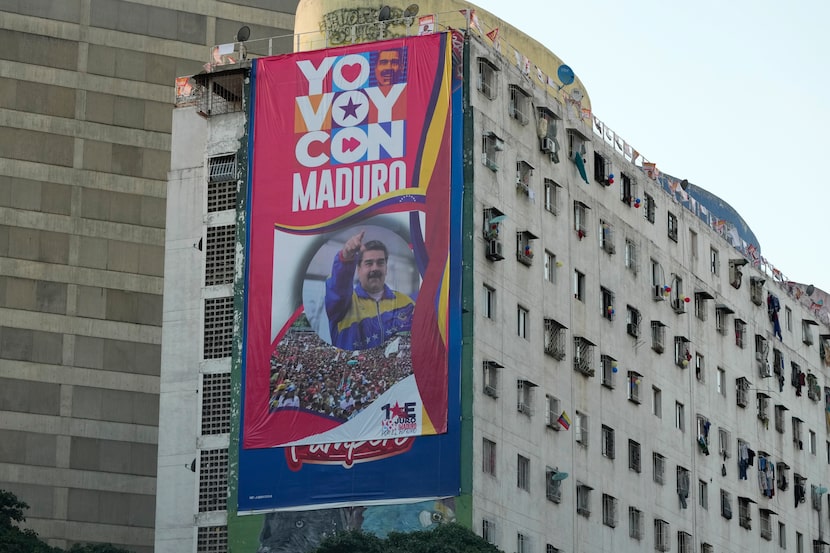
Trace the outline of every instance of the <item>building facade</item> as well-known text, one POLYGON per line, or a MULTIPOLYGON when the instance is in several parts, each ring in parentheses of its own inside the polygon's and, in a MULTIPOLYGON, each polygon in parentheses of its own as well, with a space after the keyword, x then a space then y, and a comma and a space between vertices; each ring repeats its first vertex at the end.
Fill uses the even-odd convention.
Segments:
MULTIPOLYGON (((298 6, 296 43, 302 50, 400 34, 467 29, 456 45, 464 85, 463 135, 463 237, 461 396, 461 481, 453 517, 507 552, 677 551, 681 552, 826 551, 830 527, 830 422, 830 326, 822 291, 788 281, 760 260, 760 245, 739 215, 712 194, 661 172, 595 116, 586 91, 560 59, 506 23, 468 4, 422 4, 416 15, 395 4, 390 13, 406 24, 377 24, 381 10, 351 2, 306 2, 298 6)), ((194 77, 173 116, 173 158, 168 197, 156 551, 272 550, 272 533, 295 531, 271 527, 263 514, 238 517, 234 503, 238 466, 234 438, 239 429, 240 348, 249 145, 249 62, 218 67, 194 77), (187 480, 181 471, 191 464, 198 477, 187 480)))
MULTIPOLYGON (((215 43, 233 42, 240 26, 250 26, 253 51, 260 47, 253 38, 291 35, 295 2, 168 2, 105 0, 0 2, 0 33, 4 45, 0 58, 0 305, 0 486, 29 504, 26 524, 52 545, 66 547, 79 542, 110 542, 137 552, 153 551, 154 541, 166 206, 175 77, 200 71, 215 43)), ((271 44, 273 53, 291 48, 278 39, 271 44)))

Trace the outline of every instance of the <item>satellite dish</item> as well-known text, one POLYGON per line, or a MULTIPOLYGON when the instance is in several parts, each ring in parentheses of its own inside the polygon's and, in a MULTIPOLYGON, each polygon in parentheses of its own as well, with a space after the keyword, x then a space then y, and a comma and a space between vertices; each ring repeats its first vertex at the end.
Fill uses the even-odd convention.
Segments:
POLYGON ((391 9, 388 5, 384 5, 386 6, 381 7, 378 13, 378 21, 383 22, 387 21, 391 19, 391 9))
POLYGON ((416 4, 410 4, 404 11, 403 13, 404 17, 413 17, 417 14, 419 10, 419 6, 416 4))
POLYGON ((580 89, 575 89, 571 92, 571 96, 574 101, 579 102, 583 99, 583 95, 580 89))
POLYGON ((552 482, 553 481, 561 481, 567 478, 568 478, 569 474, 566 472, 555 472, 551 477, 552 482))
POLYGON ((238 31, 236 37, 237 42, 243 42, 247 41, 250 37, 250 28, 247 26, 242 26, 238 31))
POLYGON ((685 191, 686 191, 689 185, 689 183, 687 179, 683 179, 680 183, 681 188, 685 191))
POLYGON ((560 65, 557 71, 557 75, 559 79, 563 87, 571 84, 574 82, 575 76, 573 71, 568 65, 560 65))
POLYGON ((812 296, 813 292, 814 294, 815 289, 814 285, 810 284, 812 285, 808 285, 805 291, 808 296, 812 296))
POLYGON ((494 223, 498 223, 506 219, 508 217, 505 215, 497 215, 499 216, 492 217, 489 221, 491 224, 494 223))

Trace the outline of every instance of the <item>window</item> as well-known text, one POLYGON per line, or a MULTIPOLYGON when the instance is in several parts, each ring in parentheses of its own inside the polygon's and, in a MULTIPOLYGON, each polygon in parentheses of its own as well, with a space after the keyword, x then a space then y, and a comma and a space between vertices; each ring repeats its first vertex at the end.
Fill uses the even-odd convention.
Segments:
POLYGON ((503 366, 496 362, 491 360, 485 360, 483 363, 483 390, 484 394, 494 398, 499 397, 499 370, 503 368, 503 366))
POLYGON ((798 532, 796 532, 796 552, 799 553, 803 553, 804 541, 802 533, 798 532))
POLYGON ((496 475, 496 443, 486 438, 483 438, 482 444, 482 469, 484 473, 494 476, 496 475))
POLYGON ((497 82, 497 74, 498 68, 491 62, 484 58, 478 58, 478 72, 477 89, 487 98, 491 100, 496 98, 498 89, 497 82))
POLYGON ((740 348, 744 348, 746 340, 746 324, 743 320, 735 318, 735 335, 736 345, 740 348))
POLYGON ((561 417, 562 409, 561 411, 560 400, 553 396, 548 394, 546 397, 546 426, 557 431, 562 427, 562 422, 560 422, 560 417, 567 424, 567 422, 564 417, 561 417))
POLYGON ((517 260, 521 263, 527 266, 531 266, 533 261, 534 253, 532 246, 532 242, 538 238, 534 234, 529 231, 525 230, 523 231, 517 232, 516 238, 517 250, 517 260))
POLYGON ((802 425, 803 421, 797 417, 793 416, 792 418, 793 442, 797 445, 798 449, 803 449, 802 432, 802 425))
POLYGON ((494 133, 490 132, 486 132, 483 136, 482 141, 482 163, 494 172, 498 171, 499 167, 497 157, 497 153, 504 150, 504 141, 494 133))
POLYGON ((546 499, 555 503, 560 503, 561 499, 561 488, 562 476, 565 475, 561 473, 555 468, 548 467, 546 470, 546 499))
POLYGON ((200 513, 204 512, 221 511, 227 509, 228 476, 228 449, 204 449, 199 452, 199 482, 198 509, 200 513))
POLYGON ((557 266, 556 255, 549 251, 545 249, 544 256, 544 277, 545 281, 556 284, 556 270, 557 266))
POLYGON ((727 430, 721 427, 718 434, 719 440, 718 442, 719 446, 719 454, 721 458, 725 459, 731 457, 731 451, 730 447, 731 441, 731 433, 727 430))
POLYGON ((538 125, 537 132, 540 138, 540 148, 542 152, 548 154, 549 158, 552 163, 559 163, 560 159, 560 146, 557 137, 558 117, 547 107, 542 106, 537 108, 537 123, 538 125))
POLYGON ((626 330, 629 335, 636 338, 639 337, 640 331, 641 313, 634 307, 628 304, 626 311, 626 330))
POLYGON ((686 368, 693 357, 690 351, 690 341, 685 336, 676 336, 674 339, 674 356, 675 364, 679 367, 686 368))
POLYGON ((615 433, 613 429, 605 425, 602 425, 601 432, 601 452, 603 456, 609 459, 615 459, 615 433))
POLYGON ((721 395, 725 397, 726 395, 726 390, 725 381, 726 377, 724 368, 718 367, 717 370, 717 392, 721 395))
POLYGON ((790 307, 785 306, 785 321, 786 329, 790 332, 792 332, 792 311, 790 307))
POLYGON ((517 459, 517 487, 529 492, 530 459, 518 454, 517 459))
POLYGON ((607 355, 601 355, 601 384, 605 387, 612 389, 615 387, 615 380, 614 376, 617 371, 617 361, 613 358, 607 355))
POLYGON ((694 547, 692 538, 691 534, 686 532, 680 531, 677 533, 678 551, 680 553, 694 553, 694 547))
POLYGON ((708 543, 701 543, 700 549, 700 553, 714 553, 714 549, 712 545, 708 543))
POLYGON ((587 157, 586 138, 573 129, 568 129, 567 133, 568 143, 568 156, 575 164, 577 155, 581 158, 584 163, 587 163, 587 157))
POLYGON ((651 266, 651 282, 653 293, 653 297, 655 301, 664 301, 671 288, 665 285, 665 276, 662 267, 659 262, 652 258, 650 262, 651 266))
POLYGON ((517 163, 517 170, 516 183, 517 189, 529 196, 533 193, 531 189, 531 178, 533 174, 534 167, 524 160, 519 160, 517 163))
POLYGON ((584 301, 585 297, 585 275, 579 271, 575 269, 573 277, 573 290, 574 298, 580 301, 584 301))
POLYGON ((537 385, 530 381, 522 379, 518 379, 517 382, 517 411, 528 416, 533 416, 533 405, 534 391, 537 385))
POLYGON ((766 280, 756 277, 750 277, 750 296, 751 300, 754 304, 759 306, 763 304, 763 286, 766 280))
POLYGON ((681 509, 687 509, 687 501, 690 491, 690 475, 689 470, 680 466, 676 466, 676 489, 679 499, 681 509))
POLYGON ((690 299, 684 295, 683 288, 683 282, 682 278, 678 276, 674 276, 674 277, 670 291, 671 304, 674 311, 679 314, 685 313, 686 305, 685 305, 690 299))
POLYGON ((603 494, 602 501, 603 525, 613 528, 617 526, 617 499, 614 497, 607 494, 603 494))
POLYGON ((705 366, 705 360, 703 355, 696 352, 695 355, 695 372, 696 378, 700 383, 705 382, 705 374, 704 370, 705 366))
POLYGON ((734 313, 731 309, 723 305, 717 305, 715 313, 715 324, 717 332, 722 335, 726 335, 728 330, 727 322, 727 318, 729 314, 734 313))
POLYGON ((585 204, 579 201, 574 201, 574 229, 577 234, 577 236, 580 240, 588 235, 587 228, 588 230, 588 211, 590 208, 585 204))
POLYGON ((607 288, 601 287, 601 313, 603 317, 610 321, 614 319, 615 312, 614 305, 614 293, 607 288))
POLYGON ((741 377, 736 380, 736 404, 741 407, 745 408, 748 404, 748 391, 750 387, 749 381, 745 377, 741 377))
POLYGON ((496 300, 496 290, 486 285, 483 285, 483 292, 482 313, 485 318, 490 319, 495 319, 496 311, 495 298, 496 300))
POLYGON ((546 552, 544 553, 561 553, 561 550, 550 544, 546 544, 546 552))
POLYGON ((676 428, 683 432, 685 431, 685 408, 683 403, 676 401, 675 406, 675 424, 676 428))
POLYGON ((621 180, 620 189, 622 202, 630 207, 632 204, 636 204, 639 208, 639 200, 636 196, 636 184, 628 174, 622 172, 620 175, 621 180))
POLYGON ((233 297, 205 298, 204 311, 203 359, 219 359, 231 356, 233 343, 233 297))
POLYGON ((629 536, 634 539, 641 540, 643 536, 644 517, 643 512, 635 507, 629 506, 629 536))
POLYGON ((779 489, 783 491, 787 490, 789 486, 788 483, 788 471, 790 467, 784 462, 779 462, 775 464, 776 472, 776 484, 779 489))
POLYGON ((808 443, 809 451, 812 455, 816 455, 817 447, 817 438, 816 433, 812 430, 808 430, 808 443))
POLYGON ((659 321, 651 321, 651 327, 652 349, 658 353, 662 353, 664 351, 665 337, 665 325, 659 321))
POLYGON ((544 180, 544 209, 555 215, 559 215, 559 207, 560 185, 550 179, 546 178, 544 180))
POLYGON ((760 533, 762 538, 768 541, 772 541, 772 527, 771 512, 769 509, 761 508, 759 511, 760 533))
POLYGON ((527 309, 521 306, 517 306, 517 335, 522 338, 529 339, 528 322, 529 313, 527 309))
POLYGON ((656 205, 654 198, 650 194, 646 193, 644 196, 644 216, 648 221, 649 223, 654 224, 655 220, 656 205))
POLYGON ((634 371, 628 371, 627 379, 628 385, 628 395, 627 399, 638 404, 640 403, 640 392, 642 375, 634 371))
POLYGON ((574 369, 579 372, 589 377, 594 377, 593 354, 594 344, 583 337, 574 337, 574 369))
POLYGON ((707 292, 701 291, 696 291, 694 295, 695 309, 695 314, 698 319, 702 321, 706 321, 708 316, 706 300, 710 300, 713 299, 713 296, 707 292))
POLYGON ((505 216, 501 211, 494 207, 490 207, 484 210, 483 217, 483 235, 486 245, 486 256, 489 261, 499 261, 504 259, 503 252, 503 246, 500 239, 501 223, 504 220, 505 216))
POLYGON ((607 186, 611 184, 610 173, 611 175, 611 165, 610 160, 606 159, 601 153, 595 150, 594 153, 594 177, 595 181, 603 185, 607 186))
POLYGON ((228 154, 208 158, 208 168, 209 172, 207 198, 207 209, 208 213, 231 210, 236 208, 237 189, 236 166, 236 154, 228 154))
POLYGON ((778 524, 778 544, 780 549, 786 549, 786 524, 779 521, 778 524))
POLYGON ((652 414, 659 418, 662 418, 662 393, 660 389, 654 386, 652 388, 652 414))
POLYGON ((725 490, 721 489, 720 493, 721 513, 722 517, 728 520, 732 518, 732 503, 731 494, 725 490))
POLYGON ((818 324, 814 321, 806 319, 802 321, 802 339, 803 343, 809 346, 813 344, 814 340, 812 326, 818 324))
POLYGON ((594 489, 587 485, 582 483, 577 483, 576 490, 576 505, 577 513, 586 517, 590 517, 590 492, 594 489))
POLYGON ((602 220, 600 222, 600 246, 607 254, 613 254, 617 251, 615 249, 614 232, 613 225, 606 221, 602 220))
POLYGON ((656 519, 654 521, 654 542, 656 550, 664 552, 670 550, 670 527, 668 522, 664 520, 656 519))
POLYGON ((667 235, 672 241, 677 242, 678 240, 678 224, 677 217, 672 213, 668 211, 667 224, 667 235))
POLYGON ((235 269, 236 237, 236 225, 212 226, 208 227, 206 233, 205 260, 205 286, 228 284, 233 284, 235 269))
POLYGON ((510 84, 509 89, 510 93, 509 110, 510 117, 516 120, 523 125, 525 125, 529 122, 530 108, 530 101, 529 94, 519 86, 510 84))
POLYGON ((689 237, 690 255, 692 262, 692 266, 693 266, 698 257, 698 234, 693 230, 689 228, 689 237))
POLYGON ((544 349, 545 353, 559 360, 563 360, 566 354, 565 347, 565 326, 552 319, 544 319, 544 349))
POLYGON ((532 549, 531 540, 529 536, 518 531, 517 536, 517 546, 516 553, 531 553, 532 549))
POLYGON ((766 427, 769 417, 769 397, 766 393, 760 392, 756 392, 757 408, 757 415, 758 419, 764 422, 766 427))
POLYGON ((495 544, 497 540, 496 537, 496 524, 494 521, 487 519, 482 519, 482 538, 487 542, 491 544, 495 544))
POLYGON ((577 443, 585 447, 588 445, 588 418, 586 414, 576 411, 574 419, 574 438, 577 443))
POLYGON ((751 529, 751 512, 750 499, 746 497, 738 497, 739 515, 739 525, 744 528, 751 529))
POLYGON ((637 473, 641 473, 641 447, 639 443, 633 440, 629 439, 628 444, 628 449, 629 469, 637 473))
POLYGON ((699 480, 698 485, 698 502, 701 508, 708 510, 708 486, 707 482, 703 480, 699 480))
POLYGON ((197 528, 197 538, 196 551, 199 553, 220 553, 228 550, 228 534, 227 525, 221 526, 203 526, 197 528))
POLYGON ((709 446, 710 442, 709 437, 709 432, 711 424, 707 418, 703 415, 698 414, 696 417, 696 434, 698 446, 704 454, 709 455, 709 446))
POLYGON ((774 422, 776 431, 783 434, 785 431, 785 413, 788 409, 787 407, 781 404, 777 404, 775 408, 774 422))
POLYGON ((231 373, 213 373, 202 375, 202 395, 200 425, 202 435, 213 435, 229 433, 231 429, 231 373))
POLYGON ((653 455, 653 481, 656 483, 661 485, 664 484, 665 478, 665 457, 658 453, 654 452, 653 455))
POLYGON ((710 248, 710 273, 718 277, 720 269, 719 251, 714 248, 710 248))
POLYGON ((636 275, 638 271, 637 264, 637 250, 635 242, 630 239, 625 239, 625 267, 630 271, 636 275))

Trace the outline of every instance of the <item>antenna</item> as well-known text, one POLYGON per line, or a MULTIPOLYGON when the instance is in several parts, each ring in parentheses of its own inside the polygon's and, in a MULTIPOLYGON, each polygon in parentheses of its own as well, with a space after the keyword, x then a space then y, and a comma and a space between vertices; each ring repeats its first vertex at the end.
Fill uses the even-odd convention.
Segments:
POLYGON ((236 40, 240 43, 240 56, 243 60, 247 58, 247 49, 244 44, 250 37, 250 29, 247 25, 243 25, 238 31, 236 36, 236 40))

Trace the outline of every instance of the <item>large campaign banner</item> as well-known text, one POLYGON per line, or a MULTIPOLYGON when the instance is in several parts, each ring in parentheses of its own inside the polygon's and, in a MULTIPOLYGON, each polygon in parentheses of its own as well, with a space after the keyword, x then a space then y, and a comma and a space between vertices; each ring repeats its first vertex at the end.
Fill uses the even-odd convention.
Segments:
POLYGON ((448 391, 458 394, 458 356, 451 351, 450 327, 459 310, 458 291, 450 292, 457 275, 451 259, 452 209, 461 205, 451 194, 453 174, 453 125, 451 97, 461 82, 454 78, 449 34, 436 34, 255 60, 253 76, 246 270, 245 280, 239 510, 253 512, 294 505, 367 503, 392 498, 424 498, 457 493, 457 466, 434 475, 434 489, 424 488, 429 479, 404 483, 357 465, 399 457, 384 469, 438 466, 437 454, 457 462, 457 440, 428 442, 448 431, 448 391), (317 485, 332 479, 327 489, 309 487, 309 479, 317 485))

